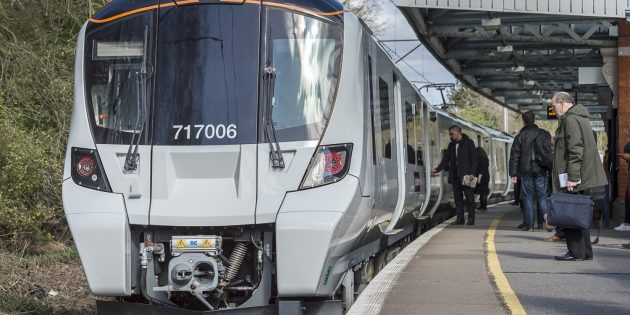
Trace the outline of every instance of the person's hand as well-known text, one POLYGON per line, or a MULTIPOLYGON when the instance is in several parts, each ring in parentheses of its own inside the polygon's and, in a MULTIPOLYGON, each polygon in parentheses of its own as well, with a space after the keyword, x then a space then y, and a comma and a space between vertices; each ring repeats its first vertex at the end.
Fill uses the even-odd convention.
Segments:
POLYGON ((617 155, 619 156, 619 157, 626 161, 630 161, 630 153, 622 153, 617 155))
POLYGON ((512 177, 511 180, 512 184, 517 184, 518 182, 518 181, 517 177, 512 177))
POLYGON ((432 172, 432 175, 437 175, 438 172, 436 168, 433 168, 431 172, 432 172))
POLYGON ((574 189, 578 184, 577 182, 567 181, 567 187, 566 187, 568 192, 570 192, 574 191, 574 189))

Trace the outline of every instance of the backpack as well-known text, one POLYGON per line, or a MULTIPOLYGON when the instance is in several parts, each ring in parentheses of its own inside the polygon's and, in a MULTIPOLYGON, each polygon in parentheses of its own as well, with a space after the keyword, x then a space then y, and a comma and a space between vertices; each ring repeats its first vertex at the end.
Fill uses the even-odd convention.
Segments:
POLYGON ((550 148, 551 138, 549 133, 544 131, 545 130, 540 130, 534 141, 534 149, 532 152, 532 160, 534 160, 538 166, 544 169, 551 169, 553 165, 553 155, 550 148))

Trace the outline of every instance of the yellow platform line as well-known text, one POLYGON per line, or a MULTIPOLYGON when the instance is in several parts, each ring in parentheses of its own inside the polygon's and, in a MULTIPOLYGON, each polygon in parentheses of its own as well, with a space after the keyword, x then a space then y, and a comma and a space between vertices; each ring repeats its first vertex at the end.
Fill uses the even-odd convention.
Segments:
POLYGON ((488 268, 494 280, 496 286, 506 306, 512 315, 523 315, 527 314, 520 301, 512 289, 505 275, 502 270, 500 262, 497 254, 494 240, 495 238, 496 229, 504 214, 501 214, 492 221, 487 231, 486 241, 487 257, 486 255, 488 268))

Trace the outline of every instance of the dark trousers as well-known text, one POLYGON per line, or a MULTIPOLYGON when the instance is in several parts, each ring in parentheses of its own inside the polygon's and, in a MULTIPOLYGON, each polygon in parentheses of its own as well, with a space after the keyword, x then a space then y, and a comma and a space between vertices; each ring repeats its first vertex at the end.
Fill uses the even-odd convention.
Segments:
MULTIPOLYGON (((630 195, 628 192, 630 192, 630 188, 629 188, 625 195, 625 214, 624 223, 630 224, 630 195)), ((630 184, 629 185, 630 187, 630 184)))
POLYGON ((460 183, 453 183, 453 191, 456 208, 457 220, 460 221, 464 220, 464 195, 467 201, 468 213, 468 220, 474 222, 475 212, 474 189, 463 185, 460 183))
POLYGON ((563 232, 566 238, 567 249, 573 257, 580 259, 591 258, 593 257, 593 254, 590 237, 590 229, 584 230, 575 229, 563 228, 562 232, 563 232))
MULTIPOLYGON (((577 229, 563 228, 562 231, 565 236, 566 240, 567 248, 570 254, 574 257, 579 259, 592 258, 593 254, 590 236, 590 228, 583 230, 577 229)), ((590 195, 590 191, 580 191, 579 194, 590 195)))
POLYGON ((565 229, 560 227, 556 227, 555 232, 555 236, 559 237, 560 238, 566 238, 565 229))
POLYGON ((482 209, 486 209, 487 207, 488 197, 488 193, 484 193, 480 194, 480 208, 482 209))

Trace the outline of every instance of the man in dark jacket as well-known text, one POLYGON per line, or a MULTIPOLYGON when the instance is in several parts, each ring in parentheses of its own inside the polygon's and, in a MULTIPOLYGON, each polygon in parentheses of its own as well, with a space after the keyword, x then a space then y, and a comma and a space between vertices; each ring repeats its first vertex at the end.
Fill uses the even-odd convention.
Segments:
POLYGON ((532 231, 534 226, 533 213, 533 204, 534 196, 537 203, 539 228, 542 227, 543 214, 548 212, 547 191, 547 174, 548 170, 552 165, 552 153, 549 145, 551 138, 550 133, 535 125, 535 115, 533 111, 528 111, 522 114, 522 118, 524 126, 514 140, 511 151, 509 165, 509 171, 512 182, 515 185, 520 178, 521 194, 521 200, 523 204, 523 213, 525 225, 522 229, 532 231))
POLYGON ((475 215, 474 189, 463 184, 464 178, 471 179, 475 177, 477 170, 478 157, 476 153, 476 148, 474 143, 467 135, 463 134, 458 126, 454 125, 449 128, 449 134, 451 141, 439 165, 431 172, 435 174, 448 167, 449 172, 448 181, 453 187, 454 198, 456 205, 457 220, 453 224, 459 225, 464 224, 464 212, 463 195, 465 195, 468 206, 468 225, 474 225, 475 215))
MULTIPOLYGON (((600 189, 607 184, 607 178, 601 162, 590 124, 590 115, 586 107, 579 105, 574 105, 574 101, 571 95, 565 92, 557 92, 552 99, 552 104, 559 118, 558 125, 555 135, 553 172, 552 170, 553 191, 558 192, 564 190, 592 196, 594 191, 600 189), (565 187, 561 187, 559 174, 566 174, 568 179, 565 187)), ((589 229, 584 230, 564 228, 568 252, 561 256, 555 256, 555 260, 567 261, 588 260, 593 258, 589 229)))

